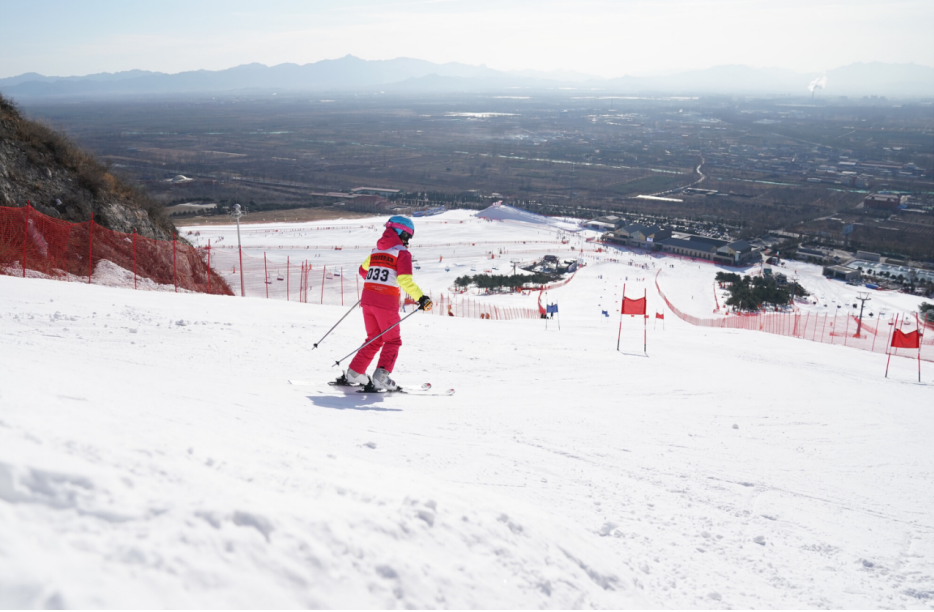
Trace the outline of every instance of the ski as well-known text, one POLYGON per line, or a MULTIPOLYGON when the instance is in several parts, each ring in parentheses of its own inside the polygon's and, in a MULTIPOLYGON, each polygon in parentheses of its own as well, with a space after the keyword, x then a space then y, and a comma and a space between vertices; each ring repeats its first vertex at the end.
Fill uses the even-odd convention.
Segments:
MULTIPOLYGON (((454 388, 439 392, 433 392, 431 383, 425 383, 416 388, 400 388, 395 391, 368 389, 363 385, 344 383, 337 381, 329 381, 327 384, 331 386, 355 388, 357 393, 366 394, 380 394, 389 395, 398 393, 412 395, 437 396, 450 396, 455 394, 454 388)), ((319 382, 290 379, 288 382, 294 386, 314 386, 320 384, 319 382)))
POLYGON ((455 390, 451 389, 441 392, 431 392, 432 387, 430 383, 426 383, 415 389, 409 389, 399 388, 395 390, 379 390, 368 387, 363 387, 355 392, 362 394, 401 394, 427 396, 449 396, 454 395, 455 390))

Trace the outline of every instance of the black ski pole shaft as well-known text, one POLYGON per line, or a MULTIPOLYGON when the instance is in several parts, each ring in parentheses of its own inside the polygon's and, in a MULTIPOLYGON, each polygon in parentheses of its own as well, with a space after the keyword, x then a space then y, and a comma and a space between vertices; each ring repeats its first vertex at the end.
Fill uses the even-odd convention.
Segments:
POLYGON ((341 359, 336 361, 333 367, 338 365, 343 361, 361 350, 383 335, 399 325, 407 319, 420 311, 420 309, 417 309, 411 313, 376 336, 369 340, 359 347, 341 359))
POLYGON ((360 304, 360 300, 358 300, 343 317, 341 317, 335 325, 317 342, 313 346, 313 350, 317 348, 318 346, 354 309, 358 305, 360 304))

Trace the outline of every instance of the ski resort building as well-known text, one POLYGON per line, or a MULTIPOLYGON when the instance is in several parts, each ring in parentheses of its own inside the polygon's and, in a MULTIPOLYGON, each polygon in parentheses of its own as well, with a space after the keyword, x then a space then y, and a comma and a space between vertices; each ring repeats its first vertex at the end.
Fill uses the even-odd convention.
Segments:
POLYGON ((613 224, 595 220, 590 220, 582 223, 582 227, 593 230, 607 232, 615 230, 615 226, 613 224))
POLYGON ((673 238, 671 230, 656 225, 650 226, 639 224, 631 224, 605 236, 607 241, 631 247, 654 249, 678 255, 701 259, 728 265, 743 265, 757 261, 761 258, 761 250, 746 240, 730 242, 718 239, 693 235, 681 235, 673 238))
POLYGON ((610 241, 636 248, 651 248, 655 244, 667 239, 670 239, 672 234, 670 229, 664 229, 657 225, 647 226, 640 224, 632 224, 615 231, 612 236, 607 238, 610 241))
POLYGON ((761 252, 746 240, 738 240, 720 247, 715 251, 714 258, 714 262, 730 265, 744 265, 750 263, 754 263, 761 259, 761 252))
POLYGON ((668 238, 659 242, 663 251, 684 256, 712 261, 716 261, 719 249, 728 245, 726 241, 717 239, 699 236, 690 235, 682 238, 668 238))
POLYGON ((827 266, 823 268, 823 275, 828 278, 836 280, 842 280, 847 282, 854 281, 859 281, 861 277, 859 270, 853 269, 838 265, 833 266, 827 266))
POLYGON ((830 254, 829 251, 816 247, 798 247, 796 252, 797 254, 796 258, 799 260, 818 264, 822 263, 828 259, 830 254))

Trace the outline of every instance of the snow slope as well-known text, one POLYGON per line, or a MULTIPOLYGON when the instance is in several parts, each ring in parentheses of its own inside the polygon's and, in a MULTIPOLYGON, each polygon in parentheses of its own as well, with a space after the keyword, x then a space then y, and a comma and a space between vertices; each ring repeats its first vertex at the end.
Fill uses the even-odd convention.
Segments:
MULTIPOLYGON (((493 221, 478 218, 473 211, 453 210, 436 216, 415 219, 416 232, 411 244, 414 259, 421 267, 416 277, 423 286, 437 291, 446 290, 458 276, 491 270, 504 273, 512 260, 530 262, 547 253, 572 258, 587 244, 585 239, 599 236, 597 232, 587 230, 570 233, 557 227, 528 223, 493 221)), ((384 230, 385 217, 302 223, 272 223, 241 227, 241 238, 244 254, 260 258, 266 253, 271 270, 282 271, 288 256, 292 263, 307 260, 318 269, 325 265, 330 269, 343 268, 350 277, 373 247, 384 230)), ((179 229, 196 246, 207 246, 209 239, 213 248, 236 253, 237 237, 235 225, 183 227, 179 229)))
MULTIPOLYGON (((358 314, 350 316, 316 352, 309 349, 345 310, 339 307, 191 294, 173 294, 0 276, 0 606, 139 607, 931 607, 934 601, 934 491, 930 450, 934 373, 926 363, 922 385, 915 382, 915 362, 896 358, 886 381, 883 356, 760 333, 690 327, 669 315, 665 330, 648 325, 648 358, 642 352, 642 321, 625 319, 621 352, 615 352, 618 320, 600 315, 626 282, 629 295, 648 293, 650 313, 659 306, 651 271, 595 260, 549 298, 561 304, 561 329, 541 321, 486 321, 417 315, 405 324, 397 381, 457 388, 454 397, 362 396, 319 385, 291 387, 287 379, 329 380, 333 361, 360 343, 364 330, 358 314)), ((453 273, 423 265, 423 285, 445 284, 453 273)), ((487 236, 487 226, 476 223, 473 238, 487 236)), ((515 224, 516 236, 534 231, 515 224)))
POLYGON ((549 217, 511 206, 498 203, 492 205, 476 214, 477 218, 487 219, 495 221, 502 221, 521 222, 526 224, 547 225, 570 231, 579 231, 580 225, 572 221, 549 217))

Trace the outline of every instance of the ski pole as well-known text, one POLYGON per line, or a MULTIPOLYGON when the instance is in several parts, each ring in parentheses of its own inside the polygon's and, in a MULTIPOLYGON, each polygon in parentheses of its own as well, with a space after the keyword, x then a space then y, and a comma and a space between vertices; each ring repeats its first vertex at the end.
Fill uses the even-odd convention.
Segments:
POLYGON ((356 306, 360 304, 360 300, 358 300, 343 317, 341 317, 335 325, 316 343, 314 343, 312 351, 318 347, 318 346, 343 320, 353 311, 356 306))
POLYGON ((333 367, 338 365, 346 359, 364 348, 389 331, 401 324, 405 320, 419 312, 422 309, 418 308, 411 313, 376 336, 369 340, 359 347, 341 359, 336 361, 333 367))

